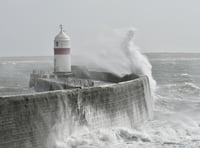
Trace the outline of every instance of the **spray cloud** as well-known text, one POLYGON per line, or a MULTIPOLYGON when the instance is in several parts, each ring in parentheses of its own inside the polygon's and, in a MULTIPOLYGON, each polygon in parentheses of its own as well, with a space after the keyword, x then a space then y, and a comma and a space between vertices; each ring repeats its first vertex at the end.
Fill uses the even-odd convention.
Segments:
POLYGON ((133 73, 140 76, 144 75, 148 76, 150 82, 152 93, 154 94, 156 87, 156 81, 153 79, 152 74, 152 67, 146 56, 145 56, 140 52, 138 47, 135 45, 133 41, 135 33, 135 28, 130 28, 132 29, 117 29, 111 32, 108 30, 102 31, 100 35, 99 33, 96 41, 94 36, 94 40, 91 44, 83 45, 83 49, 87 49, 87 53, 80 53, 83 50, 79 50, 80 55, 71 59, 76 59, 76 61, 73 61, 73 64, 78 65, 82 65, 86 66, 90 69, 92 66, 92 69, 97 71, 99 71, 97 70, 110 72, 114 74, 122 77, 122 76, 133 73))
POLYGON ((134 29, 130 29, 127 34, 122 43, 121 49, 122 47, 123 52, 127 58, 128 59, 128 63, 132 74, 133 73, 139 75, 144 75, 148 76, 150 83, 152 92, 154 93, 156 88, 156 82, 153 78, 152 73, 152 66, 146 57, 141 53, 140 53, 138 48, 134 43, 133 41, 135 32, 134 29))

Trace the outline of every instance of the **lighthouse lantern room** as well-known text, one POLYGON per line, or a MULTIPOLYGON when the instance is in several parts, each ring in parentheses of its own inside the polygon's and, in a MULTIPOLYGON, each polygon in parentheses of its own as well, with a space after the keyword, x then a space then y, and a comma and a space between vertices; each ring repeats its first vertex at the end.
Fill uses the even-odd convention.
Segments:
POLYGON ((64 26, 60 25, 60 31, 58 35, 57 34, 54 40, 54 73, 57 74, 64 74, 71 73, 71 64, 70 47, 70 39, 68 35, 63 31, 63 27, 64 26))

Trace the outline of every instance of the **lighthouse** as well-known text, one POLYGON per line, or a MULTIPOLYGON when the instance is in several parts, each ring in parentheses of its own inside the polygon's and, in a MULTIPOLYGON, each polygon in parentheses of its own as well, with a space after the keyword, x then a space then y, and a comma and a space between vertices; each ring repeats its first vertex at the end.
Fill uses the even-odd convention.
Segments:
POLYGON ((71 72, 71 64, 70 47, 70 39, 68 35, 63 31, 63 27, 64 26, 60 25, 60 30, 59 34, 55 36, 54 43, 54 73, 59 75, 63 75, 70 74, 71 72))

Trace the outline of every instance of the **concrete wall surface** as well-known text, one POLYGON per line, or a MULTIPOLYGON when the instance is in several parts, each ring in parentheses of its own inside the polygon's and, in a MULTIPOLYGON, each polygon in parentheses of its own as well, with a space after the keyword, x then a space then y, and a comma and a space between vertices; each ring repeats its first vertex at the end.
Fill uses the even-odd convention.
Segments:
POLYGON ((102 87, 96 87, 68 90, 59 90, 50 92, 46 92, 27 95, 14 96, 0 97, 0 148, 48 148, 53 139, 65 135, 70 135, 79 126, 85 125, 92 129, 117 126, 131 127, 151 118, 152 116, 152 100, 149 87, 149 82, 146 76, 138 79, 102 87))

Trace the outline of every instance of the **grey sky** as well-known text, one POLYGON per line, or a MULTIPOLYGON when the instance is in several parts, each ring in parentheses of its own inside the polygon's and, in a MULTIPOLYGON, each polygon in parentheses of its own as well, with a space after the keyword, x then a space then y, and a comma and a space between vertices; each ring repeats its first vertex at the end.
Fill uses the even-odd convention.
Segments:
POLYGON ((51 55, 53 54, 53 39, 58 31, 58 25, 63 22, 65 29, 72 39, 73 50, 77 52, 86 48, 85 44, 91 43, 95 44, 98 40, 98 34, 102 32, 102 30, 110 30, 120 28, 125 28, 135 26, 138 30, 136 36, 136 44, 141 47, 141 51, 146 52, 200 52, 200 1, 198 0, 0 0, 0 56, 51 55))

